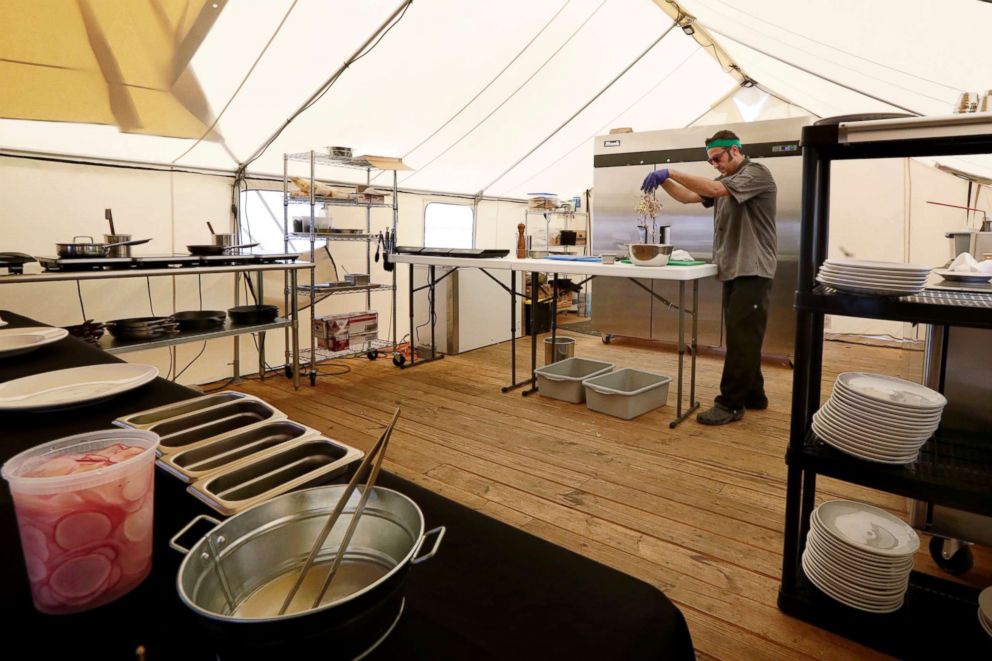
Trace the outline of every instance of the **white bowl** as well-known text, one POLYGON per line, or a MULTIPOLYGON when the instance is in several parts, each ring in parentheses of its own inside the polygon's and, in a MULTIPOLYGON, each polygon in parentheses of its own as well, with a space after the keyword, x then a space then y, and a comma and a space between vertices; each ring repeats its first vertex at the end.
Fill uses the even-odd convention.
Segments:
POLYGON ((632 264, 639 266, 662 266, 667 265, 673 250, 673 245, 667 244, 629 244, 628 247, 629 256, 632 264))

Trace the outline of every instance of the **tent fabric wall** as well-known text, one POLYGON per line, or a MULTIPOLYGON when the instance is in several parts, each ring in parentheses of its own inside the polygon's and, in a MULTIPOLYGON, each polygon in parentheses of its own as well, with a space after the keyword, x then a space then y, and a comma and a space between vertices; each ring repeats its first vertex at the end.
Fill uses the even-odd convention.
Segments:
MULTIPOLYGON (((456 0, 411 3, 371 50, 349 66, 327 93, 296 117, 249 168, 252 173, 280 174, 282 154, 333 144, 351 146, 359 152, 403 156, 415 170, 403 178, 406 187, 515 197, 543 189, 570 195, 590 187, 590 138, 618 125, 640 130, 674 128, 693 123, 739 82, 741 71, 763 88, 817 116, 899 109, 928 114, 949 113, 960 91, 981 91, 991 86, 981 61, 992 5, 971 0, 920 0, 908 8, 903 1, 812 3, 760 0, 741 5, 722 0, 553 0, 466 4, 456 0), (710 56, 713 49, 676 29, 650 47, 674 22, 671 16, 692 16, 700 33, 709 32, 739 72, 710 56)), ((207 3, 202 10, 219 12, 185 68, 196 80, 215 123, 216 141, 120 133, 116 127, 74 123, 70 114, 60 123, 0 119, 0 144, 3 148, 233 170, 265 143, 402 4, 400 0, 271 0, 267 2, 207 3)), ((147 61, 165 61, 165 45, 149 39, 147 61)), ((992 175, 990 160, 971 157, 958 162, 992 175)), ((5 12, 24 18, 31 13, 14 2, 5 12)), ((322 177, 347 180, 349 173, 321 172, 322 177)), ((164 0, 134 2, 142 8, 160 5, 164 0)), ((190 24, 172 17, 182 31, 190 24)))

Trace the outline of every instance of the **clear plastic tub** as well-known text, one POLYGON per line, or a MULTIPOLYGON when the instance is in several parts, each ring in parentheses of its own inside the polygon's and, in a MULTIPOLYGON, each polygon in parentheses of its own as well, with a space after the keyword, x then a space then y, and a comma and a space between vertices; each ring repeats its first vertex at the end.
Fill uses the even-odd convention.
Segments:
POLYGON ((117 599, 141 583, 151 570, 155 450, 159 440, 157 434, 139 430, 102 430, 59 439, 26 450, 7 461, 0 472, 9 483, 18 524, 22 548, 35 607, 43 613, 62 614, 87 610, 117 599))
POLYGON ((538 387, 540 395, 574 403, 581 403, 585 401, 586 393, 582 383, 584 379, 610 372, 614 367, 613 363, 573 357, 536 369, 535 373, 537 377, 538 387))
POLYGON ((652 410, 666 405, 671 377, 625 367, 613 373, 586 379, 583 383, 585 389, 586 403, 589 409, 624 419, 632 419, 652 410))

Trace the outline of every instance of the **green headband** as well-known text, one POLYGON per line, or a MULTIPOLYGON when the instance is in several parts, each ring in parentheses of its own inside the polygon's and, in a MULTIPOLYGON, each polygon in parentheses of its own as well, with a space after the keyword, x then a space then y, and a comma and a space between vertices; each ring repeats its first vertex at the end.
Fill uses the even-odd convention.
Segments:
POLYGON ((739 139, 718 139, 710 142, 706 144, 706 149, 709 149, 719 147, 736 147, 740 149, 742 145, 739 139))

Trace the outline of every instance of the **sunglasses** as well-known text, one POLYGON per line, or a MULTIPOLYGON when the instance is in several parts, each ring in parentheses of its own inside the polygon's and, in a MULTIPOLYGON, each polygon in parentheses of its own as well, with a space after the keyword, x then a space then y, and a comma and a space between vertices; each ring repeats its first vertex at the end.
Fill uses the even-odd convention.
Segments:
POLYGON ((724 156, 730 153, 730 148, 724 148, 722 152, 720 152, 717 156, 708 158, 707 160, 709 164, 714 165, 722 161, 724 156))

